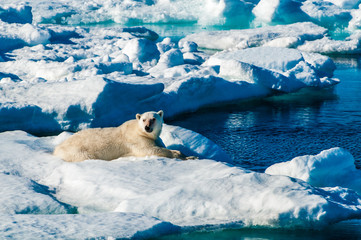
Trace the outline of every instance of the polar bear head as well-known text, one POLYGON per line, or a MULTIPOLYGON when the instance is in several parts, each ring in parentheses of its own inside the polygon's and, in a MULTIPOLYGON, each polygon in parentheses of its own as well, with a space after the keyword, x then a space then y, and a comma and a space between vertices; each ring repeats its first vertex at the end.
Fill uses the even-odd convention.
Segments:
POLYGON ((141 131, 147 135, 147 136, 152 138, 154 139, 158 139, 162 129, 163 119, 163 112, 161 109, 159 112, 155 112, 151 111, 152 112, 146 112, 142 114, 136 114, 136 118, 140 127, 141 131))

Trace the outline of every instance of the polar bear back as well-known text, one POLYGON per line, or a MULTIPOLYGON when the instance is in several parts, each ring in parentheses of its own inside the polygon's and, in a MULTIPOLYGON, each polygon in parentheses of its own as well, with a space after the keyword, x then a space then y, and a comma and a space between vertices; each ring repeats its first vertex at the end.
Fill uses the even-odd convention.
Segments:
POLYGON ((120 157, 134 155, 138 155, 135 153, 131 154, 135 149, 140 148, 136 145, 145 144, 144 141, 149 144, 147 140, 140 136, 137 130, 138 128, 137 120, 130 120, 118 127, 114 128, 101 128, 87 129, 76 133, 55 148, 54 155, 60 157, 66 161, 73 162, 82 161, 88 159, 93 159, 112 160, 120 157))

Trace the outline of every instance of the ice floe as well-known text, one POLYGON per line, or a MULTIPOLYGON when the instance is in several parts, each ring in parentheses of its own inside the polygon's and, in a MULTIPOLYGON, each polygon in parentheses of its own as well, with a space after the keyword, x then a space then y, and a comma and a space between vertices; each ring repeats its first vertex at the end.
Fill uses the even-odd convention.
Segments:
POLYGON ((74 214, 52 215, 42 215, 28 214, 8 215, 0 214, 0 237, 7 239, 95 239, 144 239, 157 237, 167 234, 180 232, 178 227, 151 217, 147 217, 143 215, 132 213, 102 213, 100 214, 92 214, 88 215, 74 214))
MULTIPOLYGON (((263 0, 151 1, 85 1, 75 0, 45 1, 3 0, 0 5, 0 131, 20 129, 36 133, 47 134, 90 127, 115 126, 135 116, 137 112, 164 109, 166 118, 208 106, 284 92, 293 92, 305 87, 329 87, 339 82, 332 77, 335 66, 330 58, 312 52, 328 54, 360 54, 360 2, 355 0, 303 1, 289 0, 275 1, 263 0), (144 27, 122 27, 113 23, 136 25, 147 23, 180 23, 202 26, 228 26, 240 28, 263 26, 259 28, 242 30, 206 31, 189 35, 176 42, 144 27), (331 39, 330 32, 350 31, 348 38, 339 40, 331 39), (224 50, 217 53, 203 49, 224 50), (94 28, 93 24, 105 24, 94 28)), ((220 148, 209 140, 191 131, 177 127, 165 125, 161 136, 167 148, 178 149, 188 155, 197 155, 201 160, 185 161, 153 157, 120 159, 110 162, 95 160, 78 163, 67 163, 51 155, 54 146, 71 135, 66 133, 50 137, 36 137, 21 131, 0 132, 0 185, 2 189, 0 227, 0 236, 6 238, 42 237, 77 238, 131 238, 154 237, 183 229, 203 227, 217 228, 264 227, 316 228, 347 219, 361 218, 361 205, 359 171, 354 168, 352 155, 341 149, 331 149, 314 156, 299 157, 290 162, 270 167, 266 173, 256 173, 231 165, 231 160, 220 148)))
POLYGON ((348 27, 351 31, 354 30, 360 30, 361 28, 361 4, 360 4, 358 9, 354 10, 351 11, 352 18, 349 23, 348 27))
POLYGON ((0 178, 0 184, 2 191, 2 195, 0 199, 1 206, 0 211, 1 214, 62 214, 71 213, 71 209, 67 209, 66 205, 59 202, 50 195, 50 191, 47 187, 37 183, 27 178, 21 177, 16 175, 16 169, 13 169, 12 172, 7 172, 6 169, 1 169, 0 178))
POLYGON ((220 66, 219 72, 220 76, 232 79, 238 79, 252 83, 257 83, 267 88, 287 92, 291 92, 307 86, 320 87, 329 86, 338 83, 338 80, 328 78, 336 67, 329 58, 318 54, 314 54, 304 53, 294 49, 267 47, 257 47, 242 50, 228 51, 224 51, 214 54, 203 64, 208 65, 216 65, 220 66))
POLYGON ((343 187, 352 189, 361 195, 361 171, 356 168, 354 158, 347 150, 340 148, 332 148, 334 149, 325 150, 317 155, 309 155, 297 157, 291 160, 291 161, 275 164, 266 169, 266 173, 274 175, 284 175, 304 180, 314 186, 323 187, 343 187))
POLYGON ((307 42, 307 41, 302 45, 298 47, 298 49, 304 51, 321 53, 326 54, 360 54, 361 52, 361 43, 360 39, 356 38, 352 39, 353 38, 349 38, 345 40, 334 40, 325 37, 321 39, 313 41, 307 42))
POLYGON ((236 30, 208 31, 204 31, 188 35, 180 41, 191 41, 197 43, 200 48, 223 50, 234 48, 241 49, 266 45, 271 45, 279 47, 296 47, 308 40, 310 41, 322 38, 327 33, 327 29, 310 22, 306 22, 302 23, 296 23, 287 25, 269 26, 260 28, 236 30))
POLYGON ((90 2, 63 0, 56 2, 50 2, 43 0, 32 1, 25 4, 23 0, 3 0, 1 8, 0 19, 6 22, 60 24, 66 25, 103 24, 115 23, 122 24, 166 24, 173 23, 194 24, 202 26, 230 26, 240 28, 246 28, 254 26, 265 25, 287 24, 310 21, 329 28, 342 28, 348 25, 354 16, 353 11, 358 8, 360 1, 356 0, 306 0, 302 1, 294 0, 231 0, 185 1, 168 1, 164 0, 160 1, 147 0, 141 1, 120 1, 113 0, 105 1, 95 0, 90 2))
POLYGON ((130 27, 86 28, 65 26, 25 24, 0 22, 3 45, 1 45, 0 54, 2 61, 0 65, 0 119, 2 131, 20 129, 37 133, 50 133, 65 130, 76 130, 87 127, 116 126, 133 117, 136 113, 157 109, 164 109, 168 118, 181 113, 194 111, 205 106, 270 95, 274 89, 283 92, 292 92, 304 87, 330 87, 338 82, 332 78, 334 66, 329 58, 314 54, 307 54, 298 50, 281 48, 283 43, 293 47, 315 43, 324 36, 327 30, 312 23, 300 23, 284 26, 267 27, 251 30, 233 30, 221 32, 209 32, 205 35, 190 35, 181 40, 178 45, 168 38, 157 42, 159 35, 143 27, 130 27), (213 54, 200 51, 197 47, 219 48, 220 46, 229 49, 225 52, 213 54), (204 45, 201 41, 218 45, 213 47, 204 45), (280 56, 276 60, 270 57, 272 55, 280 56), (226 40, 229 44, 222 45, 226 40))
POLYGON ((320 188, 314 187, 303 181, 285 176, 272 176, 268 174, 249 171, 222 161, 227 159, 221 149, 198 134, 176 127, 165 125, 162 137, 165 145, 175 149, 181 145, 183 151, 194 152, 201 156, 200 160, 185 161, 155 157, 137 158, 121 158, 113 161, 89 160, 78 163, 69 163, 51 155, 54 145, 71 136, 65 133, 51 137, 35 137, 20 131, 6 132, 0 134, 1 147, 0 152, 0 166, 4 180, 16 179, 17 188, 12 188, 5 192, 5 196, 25 197, 17 189, 24 189, 31 201, 4 202, 5 206, 17 204, 22 208, 33 206, 46 209, 50 201, 55 209, 49 208, 49 214, 58 211, 76 211, 81 215, 55 215, 31 218, 26 216, 22 217, 7 211, 3 214, 1 227, 9 227, 14 234, 19 227, 24 226, 24 232, 47 226, 60 234, 69 224, 83 220, 84 230, 89 223, 91 232, 78 231, 81 238, 93 232, 95 223, 104 224, 108 223, 106 218, 111 216, 119 220, 104 229, 104 234, 132 234, 139 229, 151 229, 159 233, 198 227, 226 227, 239 228, 252 226, 302 228, 316 228, 347 219, 358 218, 361 214, 361 198, 355 192, 340 188, 320 188), (111 231, 115 225, 127 230, 111 231), (34 191, 34 184, 41 185, 41 190, 34 191), (210 160, 213 156, 221 161, 210 160), (19 220, 18 224, 13 224, 13 220, 19 220), (133 220, 141 224, 132 224, 133 220), (34 221, 40 223, 34 227, 34 221), (112 212, 125 213, 118 215, 112 212), (128 212, 141 214, 129 214, 128 212))
MULTIPOLYGON (((326 28, 321 27, 313 23, 307 22, 285 25, 269 26, 253 29, 234 30, 212 31, 207 31, 191 34, 180 40, 180 43, 191 41, 196 43, 200 48, 211 49, 224 50, 243 49, 264 46, 271 47, 296 48, 303 51, 337 55, 338 54, 342 55, 343 54, 360 54, 360 35, 358 31, 354 31, 350 36, 342 40, 335 40, 329 37, 326 28)), ((357 17, 354 22, 350 22, 350 28, 358 28, 357 17)))

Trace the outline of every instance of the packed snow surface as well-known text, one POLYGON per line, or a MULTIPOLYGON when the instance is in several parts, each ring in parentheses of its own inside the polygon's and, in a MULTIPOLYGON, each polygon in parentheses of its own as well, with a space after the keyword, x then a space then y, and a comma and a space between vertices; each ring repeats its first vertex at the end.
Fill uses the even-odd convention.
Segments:
POLYGON ((165 234, 174 233, 179 231, 179 227, 170 224, 151 217, 147 217, 143 215, 132 213, 97 213, 88 215, 76 214, 50 215, 19 214, 17 215, 8 215, 0 214, 0 237, 3 239, 144 239, 157 237, 165 234))
MULTIPOLYGON (((166 146, 175 149, 181 145, 183 152, 197 154, 201 159, 186 161, 155 157, 137 158, 133 157, 123 158, 112 161, 92 160, 76 163, 65 162, 51 154, 53 147, 71 135, 65 132, 57 136, 49 137, 35 137, 21 131, 4 132, 0 134, 0 156, 1 184, 7 189, 2 194, 1 222, 2 236, 13 237, 28 236, 25 234, 38 232, 44 237, 54 234, 58 236, 66 237, 73 232, 78 238, 111 236, 125 238, 139 235, 152 236, 175 232, 190 227, 248 227, 252 226, 302 228, 318 228, 334 222, 361 217, 361 197, 354 192, 341 188, 317 188, 301 180, 289 177, 252 172, 225 162, 229 160, 222 150, 213 143, 196 133, 174 126, 165 125, 161 137, 166 146), (10 184, 17 187, 6 187, 10 184), (11 198, 17 201, 7 201, 11 198), (76 225, 79 230, 74 229, 76 225)), ((343 150, 335 150, 344 157, 351 157, 343 150)), ((336 156, 328 154, 327 157, 332 159, 336 156)), ((349 169, 344 167, 341 172, 349 169)))
POLYGON ((318 155, 298 157, 289 162, 271 166, 266 173, 256 173, 231 165, 231 160, 217 145, 196 133, 179 127, 165 125, 161 137, 168 148, 177 149, 188 155, 196 155, 200 160, 186 161, 154 157, 118 159, 110 162, 91 160, 78 163, 68 163, 51 155, 55 146, 72 134, 63 131, 91 127, 117 126, 143 112, 163 109, 167 118, 206 107, 241 100, 297 91, 302 88, 327 88, 339 83, 333 76, 335 66, 330 58, 321 54, 359 54, 361 43, 360 0, 281 0, 245 0, 169 1, 165 0, 125 1, 36 0, 27 2, 20 0, 3 0, 0 4, 0 132, 0 186, 2 190, 0 213, 1 238, 27 238, 136 238, 153 237, 196 227, 226 228, 262 226, 267 227, 316 228, 347 219, 361 218, 360 171, 354 168, 352 156, 345 150, 336 148, 324 151, 318 155), (179 23, 186 26, 237 28, 239 30, 205 31, 184 36, 180 41, 165 37, 140 25, 149 24, 164 24, 179 23), (18 129, 40 134, 56 134, 51 137, 35 137, 18 129), (346 37, 332 38, 342 32, 346 37))

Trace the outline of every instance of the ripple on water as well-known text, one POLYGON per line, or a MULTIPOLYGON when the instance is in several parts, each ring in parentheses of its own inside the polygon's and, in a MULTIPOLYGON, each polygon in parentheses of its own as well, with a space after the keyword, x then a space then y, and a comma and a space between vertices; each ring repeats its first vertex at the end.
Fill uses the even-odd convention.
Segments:
POLYGON ((361 130, 361 70, 353 68, 342 68, 335 71, 335 76, 342 82, 333 89, 316 90, 308 89, 292 94, 272 97, 260 100, 242 102, 221 108, 202 110, 196 113, 180 116, 170 123, 191 129, 204 135, 220 145, 233 159, 240 166, 257 171, 263 171, 269 166, 277 162, 288 161, 297 156, 313 154, 317 154, 323 150, 335 147, 342 147, 350 151, 355 159, 357 167, 361 168, 361 152, 360 148, 361 130))

